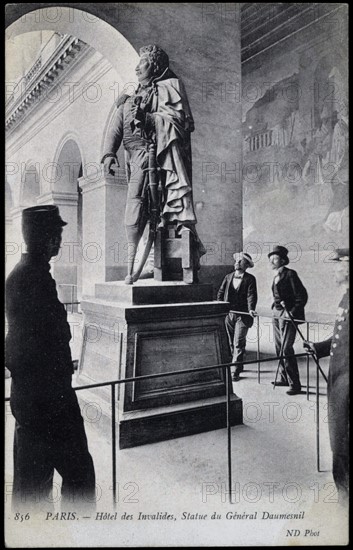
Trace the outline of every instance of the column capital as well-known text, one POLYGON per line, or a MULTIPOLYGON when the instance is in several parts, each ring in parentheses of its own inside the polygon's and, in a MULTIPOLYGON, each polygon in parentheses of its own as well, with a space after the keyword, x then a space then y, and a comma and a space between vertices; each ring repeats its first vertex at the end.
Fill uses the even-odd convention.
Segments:
POLYGON ((21 217, 22 213, 22 210, 25 208, 23 207, 18 206, 13 208, 12 208, 9 213, 12 220, 16 219, 17 218, 21 217))
POLYGON ((80 178, 78 178, 78 182, 83 194, 99 189, 112 187, 126 189, 127 187, 126 183, 122 183, 121 178, 117 176, 115 176, 100 174, 99 176, 91 177, 83 176, 80 178))
POLYGON ((53 191, 44 193, 37 198, 37 205, 48 204, 55 204, 59 206, 62 205, 72 205, 77 204, 78 200, 78 192, 69 192, 53 191))

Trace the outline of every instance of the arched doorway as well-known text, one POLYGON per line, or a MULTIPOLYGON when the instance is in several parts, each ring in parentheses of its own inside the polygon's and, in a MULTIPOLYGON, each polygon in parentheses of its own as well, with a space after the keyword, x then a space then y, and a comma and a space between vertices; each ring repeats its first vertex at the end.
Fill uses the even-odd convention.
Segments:
POLYGON ((11 188, 6 178, 5 181, 5 210, 8 214, 13 206, 13 202, 11 188))
POLYGON ((118 72, 124 82, 128 84, 136 82, 135 67, 138 60, 138 54, 131 44, 119 31, 103 20, 79 9, 64 6, 56 7, 51 6, 41 9, 33 10, 17 20, 6 29, 6 38, 13 38, 19 34, 35 31, 53 31, 64 34, 69 34, 78 38, 87 43, 102 54, 118 72))
MULTIPOLYGON (((59 137, 60 143, 53 156, 53 146, 41 161, 46 168, 53 164, 53 173, 48 172, 43 187, 40 202, 52 202, 58 205, 63 217, 68 223, 64 230, 61 257, 53 261, 53 269, 57 283, 63 285, 75 285, 77 289, 76 299, 80 299, 82 280, 91 286, 97 281, 103 281, 112 276, 109 272, 116 267, 116 248, 114 244, 123 240, 116 236, 123 228, 115 230, 107 216, 114 217, 114 224, 119 224, 123 216, 110 214, 113 209, 111 200, 105 193, 116 194, 116 189, 111 185, 106 193, 104 181, 98 182, 101 151, 97 152, 105 134, 91 118, 90 104, 95 98, 80 92, 79 99, 83 97, 87 99, 85 108, 81 109, 80 113, 87 112, 84 129, 76 131, 74 117, 56 127, 57 134, 52 134, 54 139, 59 137), (102 254, 96 262, 90 256, 87 262, 82 262, 82 240, 91 245, 97 247, 102 254), (96 177, 87 174, 87 167, 91 164, 97 173, 97 188, 93 189, 96 177), (96 206, 100 204, 99 219, 93 213, 96 206), (90 201, 85 200, 86 192, 90 194, 90 201), (87 144, 97 143, 96 148, 87 144), (80 177, 81 185, 76 184, 80 177), (85 151, 85 159, 81 156, 85 151), (78 138, 82 138, 80 144, 78 138)), ((124 90, 132 93, 138 55, 134 48, 122 34, 106 22, 83 11, 65 7, 50 7, 29 12, 7 28, 7 39, 41 32, 49 44, 55 46, 56 37, 68 37, 82 41, 81 46, 86 56, 81 56, 81 63, 85 62, 93 49, 108 61, 115 71, 114 80, 109 81, 109 106, 124 90)), ((66 58, 62 58, 53 69, 54 73, 49 78, 57 71, 59 86, 62 67, 66 68, 70 55, 69 51, 66 58)), ((53 113, 60 105, 45 90, 38 97, 38 102, 45 96, 47 103, 52 99, 53 113)), ((67 102, 72 108, 77 108, 77 96, 71 101, 71 87, 67 102)), ((41 47, 42 67, 48 58, 41 47)), ((83 89, 86 82, 91 83, 89 73, 82 82, 83 89)), ((68 88, 64 85, 71 82, 69 77, 61 89, 63 94, 68 88)), ((107 119, 107 110, 101 108, 102 118, 107 119)), ((95 61, 103 74, 105 67, 95 61)), ((80 81, 74 79, 75 91, 80 81)), ((92 88, 97 76, 92 76, 92 88)), ((75 57, 75 70, 79 65, 75 57)), ((90 288, 85 288, 85 293, 89 292, 90 288)), ((119 196, 116 202, 122 203, 119 196)))
POLYGON ((16 243, 14 243, 13 234, 13 226, 12 222, 11 211, 13 207, 13 201, 11 188, 6 178, 5 179, 5 236, 6 258, 6 262, 8 262, 8 253, 12 256, 11 252, 13 253, 15 249, 16 243), (8 243, 12 243, 11 244, 8 251, 8 243))
POLYGON ((23 208, 34 206, 37 204, 37 199, 40 194, 40 176, 37 168, 34 163, 27 163, 22 173, 21 178, 21 183, 20 206, 23 208))
POLYGON ((59 207, 61 215, 67 223, 63 231, 61 254, 55 264, 56 275, 60 297, 64 303, 72 303, 80 300, 82 292, 82 194, 79 187, 79 179, 82 175, 83 158, 76 138, 69 135, 64 138, 59 146, 54 164, 56 168, 57 176, 52 192, 53 199, 59 207))

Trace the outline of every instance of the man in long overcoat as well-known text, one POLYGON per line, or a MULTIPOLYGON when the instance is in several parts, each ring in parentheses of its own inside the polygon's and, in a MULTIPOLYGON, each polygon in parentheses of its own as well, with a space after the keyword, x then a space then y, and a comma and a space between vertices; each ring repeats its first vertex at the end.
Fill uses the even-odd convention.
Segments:
POLYGON ((294 318, 295 322, 299 324, 305 320, 305 315, 304 308, 308 299, 308 294, 296 271, 285 267, 289 264, 288 251, 284 246, 277 245, 268 255, 269 261, 275 275, 272 285, 273 301, 272 306, 274 335, 276 352, 278 356, 283 355, 288 356, 280 365, 280 380, 272 382, 279 386, 289 386, 288 395, 300 394, 301 390, 301 385, 297 361, 294 352, 293 346, 296 336, 296 328, 289 319, 289 314, 294 318))
POLYGON ((316 354, 318 358, 330 355, 328 383, 328 422, 330 441, 333 457, 333 475, 341 502, 347 503, 349 487, 349 287, 349 249, 337 249, 333 261, 336 261, 336 282, 342 289, 344 293, 339 304, 332 338, 317 343, 305 342, 304 346, 316 354))

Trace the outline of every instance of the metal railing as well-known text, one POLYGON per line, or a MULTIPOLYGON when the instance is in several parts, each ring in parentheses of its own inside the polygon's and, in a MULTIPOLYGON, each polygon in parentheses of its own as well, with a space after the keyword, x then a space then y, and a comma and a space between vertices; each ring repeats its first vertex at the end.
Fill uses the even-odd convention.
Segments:
POLYGON ((262 148, 267 147, 271 147, 273 144, 273 130, 271 129, 261 132, 257 133, 251 136, 248 136, 245 140, 248 144, 248 151, 255 151, 262 148))
POLYGON ((76 301, 72 302, 63 302, 63 306, 64 305, 66 311, 70 313, 81 313, 80 307, 81 303, 80 301, 76 301), (77 306, 77 308, 74 307, 77 306), (76 308, 76 312, 75 310, 76 308))
MULTIPOLYGON (((115 508, 116 502, 117 472, 116 471, 116 385, 124 384, 146 380, 198 372, 210 371, 218 369, 225 370, 226 400, 227 451, 228 463, 228 478, 229 500, 232 505, 232 458, 231 435, 230 410, 231 382, 231 367, 239 365, 248 365, 256 363, 258 359, 250 361, 234 362, 203 367, 191 368, 187 369, 127 378, 80 386, 72 388, 76 391, 80 391, 107 386, 111 387, 111 407, 112 411, 111 422, 112 452, 112 469, 113 505, 115 508)), ((317 366, 316 371, 316 441, 317 471, 320 472, 320 451, 319 428, 319 369, 317 366)), ((293 357, 293 355, 283 355, 264 358, 259 360, 260 363, 279 361, 293 357)), ((306 357, 310 360, 311 353, 300 353, 294 355, 296 357, 306 357)), ((11 398, 5 398, 8 402, 11 398)))
MULTIPOLYGON (((263 318, 272 320, 274 316, 255 313, 254 317, 256 320, 256 335, 257 379, 259 385, 261 382, 261 367, 260 324, 260 319, 263 318)), ((60 286, 72 287, 71 290, 71 301, 67 302, 62 302, 67 312, 72 313, 82 313, 80 308, 82 302, 78 301, 74 301, 74 296, 78 286, 69 284, 66 285, 62 284, 60 286), (77 306, 76 311, 74 311, 74 306, 77 306)), ((296 322, 306 326, 306 339, 310 340, 310 325, 316 325, 318 328, 320 325, 333 326, 335 321, 326 321, 293 319, 296 322)), ((307 400, 309 400, 310 380, 310 371, 309 366, 310 360, 309 355, 307 355, 306 364, 306 394, 307 400)), ((250 313, 236 310, 229 310, 233 313, 241 315, 251 316, 250 313)))
MULTIPOLYGON (((261 354, 260 322, 261 318, 272 320, 274 316, 255 313, 256 325, 256 341, 257 373, 257 380, 260 385, 261 379, 261 373, 260 362, 261 354)), ((79 300, 75 300, 77 293, 77 286, 72 284, 66 284, 68 285, 60 284, 61 288, 65 286, 71 287, 71 301, 64 301, 63 304, 67 312, 72 313, 81 313, 81 303, 79 300)), ((305 325, 306 339, 310 341, 310 326, 315 325, 319 328, 320 325, 330 326, 334 327, 334 321, 318 321, 317 319, 311 320, 294 319, 295 322, 305 325)), ((309 400, 310 377, 309 364, 309 357, 307 357, 306 366, 306 377, 307 381, 306 390, 307 400, 309 400)), ((248 312, 234 310, 230 310, 231 312, 236 314, 250 316, 248 312)))
MULTIPOLYGON (((279 361, 282 359, 278 357, 272 358, 261 358, 260 339, 260 318, 273 319, 273 315, 257 314, 253 315, 256 319, 256 341, 257 345, 256 350, 256 361, 249 361, 229 363, 229 366, 234 366, 238 364, 257 364, 257 380, 259 385, 261 382, 261 363, 275 360, 279 361)), ((316 426, 316 441, 317 471, 320 472, 320 442, 319 419, 319 373, 320 367, 317 365, 316 372, 316 426)), ((320 325, 333 326, 335 321, 325 321, 296 319, 292 319, 296 322, 306 326, 306 339, 310 340, 310 325, 317 325, 318 328, 320 325)), ((310 389, 310 359, 313 356, 309 353, 302 353, 300 354, 294 354, 294 357, 306 357, 306 395, 307 401, 309 401, 310 389)), ((229 310, 232 312, 238 314, 250 316, 250 313, 236 310, 229 310)), ((71 313, 72 311, 72 304, 69 303, 64 305, 67 306, 71 305, 71 313)), ((73 302, 78 305, 78 309, 81 302, 73 302)), ((180 371, 180 373, 185 372, 190 372, 188 371, 180 371)), ((129 379, 129 381, 133 381, 133 379, 129 379)), ((322 372, 320 373, 324 376, 322 372)))
POLYGON ((62 293, 67 294, 67 291, 69 291, 69 296, 66 300, 66 295, 62 302, 67 312, 73 313, 76 312, 80 312, 80 302, 77 298, 77 285, 72 283, 57 283, 58 294, 62 293))
MULTIPOLYGON (((256 351, 257 363, 257 380, 260 385, 261 372, 260 363, 261 365, 260 332, 260 318, 272 319, 271 320, 275 317, 268 315, 260 314, 256 313, 253 318, 256 318, 256 341, 257 347, 256 351)), ((314 320, 292 319, 297 323, 301 324, 306 325, 306 339, 310 341, 310 325, 316 325, 318 326, 323 325, 334 326, 334 321, 325 321, 325 322, 314 320)), ((306 366, 306 392, 307 400, 309 400, 310 376, 310 368, 309 370, 310 357, 311 356, 307 355, 306 366)), ((231 312, 236 314, 241 315, 251 316, 250 313, 231 309, 231 312)), ((291 320, 285 319, 289 322, 291 320)))

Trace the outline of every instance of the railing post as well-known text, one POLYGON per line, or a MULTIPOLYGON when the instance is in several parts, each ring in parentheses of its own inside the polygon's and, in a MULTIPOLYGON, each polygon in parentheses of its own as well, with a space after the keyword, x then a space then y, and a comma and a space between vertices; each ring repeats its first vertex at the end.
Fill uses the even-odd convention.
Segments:
POLYGON ((116 506, 116 412, 115 385, 113 382, 111 385, 111 392, 112 414, 111 424, 112 430, 112 479, 113 485, 112 489, 113 493, 113 503, 114 509, 116 506))
MULTIPOLYGON (((200 372, 222 368, 226 370, 226 374, 225 378, 226 384, 226 409, 227 443, 228 475, 229 501, 232 505, 232 459, 231 436, 231 421, 230 417, 231 413, 231 367, 234 363, 229 364, 219 364, 206 367, 202 367, 162 373, 158 373, 103 382, 75 387, 72 389, 75 391, 108 386, 111 385, 111 400, 112 410, 111 421, 112 443, 112 480, 113 504, 116 509, 117 480, 116 445, 116 384, 125 384, 147 379, 151 380, 163 377, 179 375, 182 373, 200 372)), ((319 379, 320 371, 326 381, 327 381, 323 372, 315 355, 312 357, 316 364, 316 438, 317 460, 317 471, 320 471, 320 464, 319 401, 319 379)), ((272 357, 248 361, 243 362, 252 365, 257 362, 262 363, 272 362, 278 359, 280 366, 280 361, 288 357, 282 355, 282 349, 280 355, 276 357, 272 357)), ((308 357, 307 353, 294 354, 297 357, 308 357)), ((5 402, 9 401, 11 397, 5 397, 5 402)))
POLYGON ((319 369, 317 365, 316 368, 316 438, 317 460, 317 471, 320 472, 320 441, 319 422, 320 419, 319 414, 319 369))
POLYGON ((228 479, 229 501, 232 505, 232 475, 231 452, 231 433, 230 410, 230 389, 231 377, 230 366, 226 366, 226 405, 227 427, 227 443, 228 465, 228 479))
MULTIPOLYGON (((310 361, 309 356, 308 354, 306 361, 307 379, 307 391, 306 389, 307 400, 309 400, 309 365, 310 361)), ((307 335, 307 341, 309 341, 309 335, 310 337, 309 330, 309 322, 306 323, 307 327, 307 332, 306 337, 307 335)))
POLYGON ((258 382, 260 385, 260 316, 258 316, 257 321, 257 370, 258 382))

